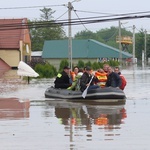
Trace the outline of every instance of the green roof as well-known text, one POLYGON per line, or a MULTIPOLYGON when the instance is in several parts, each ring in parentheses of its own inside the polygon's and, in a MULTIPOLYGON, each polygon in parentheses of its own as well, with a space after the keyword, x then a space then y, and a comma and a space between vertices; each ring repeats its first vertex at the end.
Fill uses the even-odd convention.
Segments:
MULTIPOLYGON (((72 58, 109 58, 120 58, 120 50, 117 49, 110 46, 104 44, 95 40, 89 39, 85 40, 72 40, 72 58)), ((44 44, 42 56, 42 58, 68 58, 68 40, 47 40, 49 41, 45 41, 44 44)), ((131 58, 132 56, 131 54, 122 51, 122 58, 131 58)))

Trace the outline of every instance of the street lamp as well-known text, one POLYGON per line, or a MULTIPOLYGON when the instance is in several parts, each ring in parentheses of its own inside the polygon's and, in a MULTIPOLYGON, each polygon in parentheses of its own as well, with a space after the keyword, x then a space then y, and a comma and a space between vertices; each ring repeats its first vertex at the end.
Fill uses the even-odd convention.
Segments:
POLYGON ((75 2, 81 1, 79 0, 75 0, 71 2, 68 2, 68 51, 69 65, 71 69, 72 72, 72 37, 71 22, 71 12, 73 9, 72 3, 75 2))

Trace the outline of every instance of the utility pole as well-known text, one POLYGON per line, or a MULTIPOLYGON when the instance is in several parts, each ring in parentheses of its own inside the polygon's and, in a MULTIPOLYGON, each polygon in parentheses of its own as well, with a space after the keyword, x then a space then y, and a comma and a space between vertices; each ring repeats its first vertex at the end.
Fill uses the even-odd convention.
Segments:
POLYGON ((146 52, 147 46, 146 48, 147 42, 147 31, 145 29, 145 36, 144 49, 144 59, 145 67, 147 63, 146 56, 147 55, 146 52))
POLYGON ((121 40, 121 23, 119 19, 119 46, 120 54, 119 52, 120 56, 119 54, 120 65, 122 66, 122 53, 121 40))
POLYGON ((72 36, 71 23, 71 12, 73 8, 72 3, 70 2, 68 2, 68 55, 69 65, 71 69, 72 72, 72 36))
POLYGON ((133 52, 132 56, 133 54, 132 60, 133 58, 132 63, 135 64, 135 25, 133 25, 133 36, 132 40, 133 46, 133 51, 132 54, 133 52))

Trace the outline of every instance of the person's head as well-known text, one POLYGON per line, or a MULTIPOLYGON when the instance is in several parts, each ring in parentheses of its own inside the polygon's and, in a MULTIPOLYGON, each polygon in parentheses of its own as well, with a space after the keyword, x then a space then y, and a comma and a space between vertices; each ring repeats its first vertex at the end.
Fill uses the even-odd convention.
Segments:
POLYGON ((79 70, 78 66, 75 66, 73 69, 73 71, 76 75, 79 71, 79 70))
POLYGON ((120 68, 118 66, 114 68, 114 73, 115 71, 118 75, 120 72, 120 68))
POLYGON ((66 66, 62 69, 68 74, 70 73, 70 67, 68 66, 66 66))
POLYGON ((83 69, 81 68, 80 67, 78 72, 83 72, 83 69))
POLYGON ((83 69, 81 68, 80 67, 77 75, 82 75, 83 73, 83 69))
POLYGON ((103 73, 104 73, 104 71, 101 67, 99 70, 98 68, 98 72, 103 73))
POLYGON ((113 72, 113 68, 109 66, 107 70, 108 70, 108 74, 109 74, 113 72))
POLYGON ((87 66, 85 68, 85 72, 88 72, 86 73, 91 74, 91 67, 87 66))
POLYGON ((107 74, 108 70, 109 64, 104 64, 103 67, 104 72, 106 72, 107 74))

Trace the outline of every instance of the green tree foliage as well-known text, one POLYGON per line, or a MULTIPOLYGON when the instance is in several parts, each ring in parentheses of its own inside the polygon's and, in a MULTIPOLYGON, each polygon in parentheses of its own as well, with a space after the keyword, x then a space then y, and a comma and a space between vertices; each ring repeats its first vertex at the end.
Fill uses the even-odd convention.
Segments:
POLYGON ((93 70, 97 70, 101 68, 103 69, 103 65, 105 64, 109 64, 108 65, 113 67, 118 66, 119 66, 119 62, 117 61, 111 60, 107 62, 95 62, 92 64, 92 68, 93 70))
POLYGON ((94 33, 91 31, 84 30, 84 31, 79 32, 75 35, 75 39, 93 39, 97 40, 98 38, 95 33, 94 33))
POLYGON ((150 35, 148 33, 147 38, 147 53, 146 51, 147 55, 147 58, 150 58, 150 35))
POLYGON ((78 67, 80 68, 84 68, 85 65, 83 61, 81 60, 79 60, 77 64, 78 67))
POLYGON ((60 63, 59 72, 61 72, 63 70, 64 66, 69 66, 68 60, 67 59, 63 59, 60 63))
POLYGON ((41 64, 36 64, 35 69, 35 71, 39 74, 39 78, 51 78, 55 76, 56 76, 57 72, 55 67, 47 63, 43 65, 41 64))
POLYGON ((95 70, 99 69, 100 68, 101 68, 98 62, 94 62, 92 65, 92 69, 95 70))
POLYGON ((30 30, 32 46, 32 51, 41 51, 43 47, 45 39, 46 40, 56 40, 65 38, 65 33, 62 27, 63 26, 52 24, 56 21, 53 20, 53 16, 52 16, 55 11, 51 11, 53 10, 50 8, 44 8, 39 10, 43 13, 39 16, 41 17, 40 20, 34 19, 36 20, 29 21, 29 25, 35 26, 31 29, 30 30), (40 22, 42 25, 39 27, 40 22), (44 28, 43 26, 44 23, 44 28), (38 29, 37 27, 38 24, 38 29))
POLYGON ((41 58, 32 58, 30 62, 30 66, 34 69, 37 64, 45 65, 47 63, 41 58))
POLYGON ((92 64, 89 60, 86 64, 85 62, 85 66, 87 66, 91 67, 92 65, 92 64))
POLYGON ((108 63, 109 65, 113 67, 118 66, 119 66, 119 62, 118 61, 110 60, 108 63))
MULTIPOLYGON (((57 71, 55 67, 52 65, 48 63, 43 64, 39 63, 40 64, 36 64, 34 68, 34 69, 39 75, 38 79, 39 78, 52 78, 56 76, 57 75, 57 71)), ((86 64, 83 64, 85 63, 81 60, 79 60, 77 66, 80 68, 84 68, 86 66, 90 66, 93 70, 97 70, 98 69, 103 68, 103 66, 106 62, 105 63, 101 62, 94 62, 93 65, 90 61, 86 64)), ((61 72, 62 71, 64 66, 68 66, 68 61, 65 59, 61 61, 60 66, 59 72, 61 72)), ((119 66, 119 62, 111 60, 106 63, 113 67, 118 66, 119 66)))
POLYGON ((40 15, 41 19, 41 20, 45 21, 43 20, 48 21, 53 19, 53 16, 52 15, 56 12, 51 10, 53 9, 49 8, 45 8, 45 7, 42 9, 39 10, 43 13, 40 15))
MULTIPOLYGON (((116 38, 119 34, 119 29, 118 27, 114 27, 112 26, 111 28, 107 28, 96 31, 95 33, 91 31, 87 31, 87 30, 79 32, 76 34, 75 35, 75 39, 94 39, 107 45, 117 48, 119 47, 118 45, 120 44, 116 43, 116 38)), ((131 36, 132 38, 132 32, 125 30, 127 29, 121 28, 121 35, 124 36, 131 36)), ((133 48, 132 47, 130 44, 129 49, 129 50, 133 48)))
POLYGON ((142 58, 142 50, 144 50, 144 35, 145 37, 144 32, 142 28, 139 33, 136 33, 135 38, 135 44, 136 42, 135 47, 136 51, 135 52, 136 57, 141 60, 142 58))
MULTIPOLYGON (((94 39, 107 45, 117 48, 119 48, 119 44, 117 43, 116 42, 116 37, 117 37, 119 33, 117 32, 119 31, 118 27, 114 27, 112 26, 111 28, 107 28, 99 30, 95 32, 85 30, 85 31, 78 32, 74 37, 76 39, 94 39)), ((142 50, 144 50, 145 49, 144 42, 145 44, 145 33, 143 29, 142 29, 137 33, 135 35, 135 58, 136 56, 139 62, 142 58, 142 50)), ((148 33, 146 36, 147 37, 146 41, 146 50, 147 58, 150 57, 150 36, 148 33)), ((133 33, 129 31, 124 28, 121 28, 121 35, 124 36, 128 36, 132 37, 133 35, 133 33)), ((126 51, 132 54, 133 48, 132 44, 130 45, 128 45, 128 50, 126 51)))

